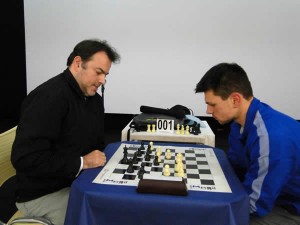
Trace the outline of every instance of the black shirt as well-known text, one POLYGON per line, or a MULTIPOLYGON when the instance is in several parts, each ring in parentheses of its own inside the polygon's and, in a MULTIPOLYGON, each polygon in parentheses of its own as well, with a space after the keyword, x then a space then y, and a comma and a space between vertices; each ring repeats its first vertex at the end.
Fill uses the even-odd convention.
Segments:
POLYGON ((77 83, 70 71, 67 69, 62 73, 44 83, 31 92, 23 102, 20 120, 12 150, 12 163, 16 169, 17 177, 17 201, 20 202, 28 201, 70 186, 79 171, 81 163, 80 157, 96 149, 103 150, 104 146, 104 110, 102 98, 97 92, 95 96, 89 97, 84 96, 77 83))

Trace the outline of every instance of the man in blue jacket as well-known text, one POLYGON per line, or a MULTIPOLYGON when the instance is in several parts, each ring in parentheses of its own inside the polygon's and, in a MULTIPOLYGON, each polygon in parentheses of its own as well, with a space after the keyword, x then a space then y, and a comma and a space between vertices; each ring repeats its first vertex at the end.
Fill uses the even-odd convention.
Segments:
POLYGON ((54 225, 63 225, 69 196, 69 188, 72 182, 82 170, 103 166, 106 161, 106 156, 102 151, 104 147, 104 109, 102 96, 96 92, 105 82, 112 63, 119 60, 119 55, 106 41, 94 40, 84 40, 75 46, 67 61, 67 68, 60 74, 42 84, 30 93, 24 101, 12 151, 12 163, 16 169, 17 185, 17 207, 25 215, 43 217, 50 219, 54 225))
POLYGON ((274 109, 253 96, 251 84, 245 71, 237 64, 222 63, 213 67, 205 74, 197 85, 195 91, 196 93, 203 92, 207 106, 207 114, 210 114, 221 124, 231 123, 231 128, 229 136, 229 142, 230 146, 228 154, 229 159, 234 169, 241 180, 250 198, 250 204, 251 224, 300 224, 300 123, 292 118, 274 109))

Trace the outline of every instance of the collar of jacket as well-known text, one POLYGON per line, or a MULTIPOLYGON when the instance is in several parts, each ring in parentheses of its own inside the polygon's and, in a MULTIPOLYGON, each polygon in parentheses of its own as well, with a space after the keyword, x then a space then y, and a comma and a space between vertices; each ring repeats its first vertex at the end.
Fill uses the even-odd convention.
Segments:
POLYGON ((247 137, 249 132, 251 128, 256 115, 258 108, 259 103, 260 105, 260 100, 254 97, 250 105, 246 116, 246 120, 243 132, 242 131, 242 135, 243 137, 247 137))
POLYGON ((74 91, 78 96, 80 98, 84 100, 86 100, 92 97, 89 97, 85 96, 81 90, 79 85, 74 77, 68 68, 63 72, 63 75, 68 83, 74 91))

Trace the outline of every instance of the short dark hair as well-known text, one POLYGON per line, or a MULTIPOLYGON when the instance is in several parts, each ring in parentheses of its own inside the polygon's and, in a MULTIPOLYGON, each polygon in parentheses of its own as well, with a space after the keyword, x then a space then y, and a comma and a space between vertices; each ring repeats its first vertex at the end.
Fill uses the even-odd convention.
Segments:
POLYGON ((211 90, 213 91, 215 95, 219 96, 223 99, 227 99, 231 93, 236 92, 241 93, 246 100, 253 96, 253 91, 250 82, 246 73, 242 67, 235 63, 220 63, 208 70, 198 83, 195 89, 195 93, 204 92, 211 90))
POLYGON ((73 51, 69 56, 67 60, 67 66, 70 66, 76 56, 80 56, 81 57, 83 62, 86 62, 90 60, 90 59, 95 53, 100 52, 105 52, 110 60, 111 60, 111 62, 115 63, 120 61, 120 56, 115 49, 108 44, 107 41, 103 40, 93 39, 89 39, 91 40, 84 40, 79 43, 74 47, 73 51))

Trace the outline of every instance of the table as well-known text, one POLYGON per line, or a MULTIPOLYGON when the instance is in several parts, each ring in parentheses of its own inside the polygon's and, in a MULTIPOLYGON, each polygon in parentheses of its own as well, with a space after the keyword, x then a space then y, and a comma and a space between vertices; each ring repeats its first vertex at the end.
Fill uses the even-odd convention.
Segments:
MULTIPOLYGON (((223 151, 215 148, 214 151, 217 157, 233 193, 224 193, 193 191, 189 191, 188 196, 181 196, 154 194, 148 194, 137 193, 135 186, 126 186, 99 184, 91 183, 101 170, 100 168, 91 169, 83 171, 71 186, 69 202, 66 216, 65 225, 168 225, 244 225, 249 224, 249 200, 248 195, 235 175, 223 151)), ((104 149, 108 160, 122 143, 120 142, 110 144, 104 149)), ((190 144, 172 143, 175 146, 196 146, 190 144)), ((128 144, 137 142, 123 142, 128 144)))
POLYGON ((154 133, 142 131, 135 131, 135 129, 134 128, 130 128, 130 126, 131 120, 127 125, 122 131, 121 136, 121 141, 142 141, 140 140, 149 141, 158 141, 175 142, 188 143, 203 144, 215 147, 215 136, 209 125, 206 121, 201 121, 207 126, 204 128, 201 127, 201 133, 197 135, 193 135, 193 134, 186 135, 176 134, 175 130, 173 134, 167 133, 154 133), (128 129, 130 133, 129 136, 129 140, 127 139, 128 129))

